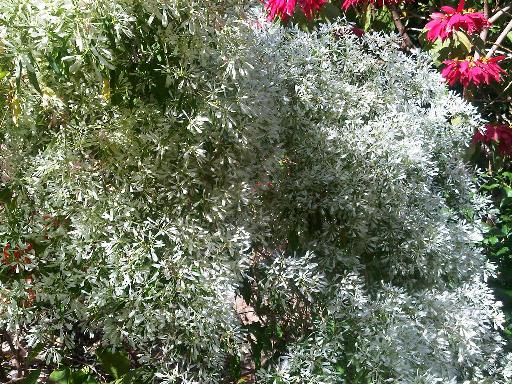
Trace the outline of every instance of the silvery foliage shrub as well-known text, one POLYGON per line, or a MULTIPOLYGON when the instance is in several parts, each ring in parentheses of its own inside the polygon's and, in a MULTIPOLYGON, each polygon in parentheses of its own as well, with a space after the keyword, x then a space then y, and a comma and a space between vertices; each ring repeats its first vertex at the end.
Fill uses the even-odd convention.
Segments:
MULTIPOLYGON (((487 201, 476 193, 471 174, 464 161, 464 153, 472 133, 482 122, 474 109, 448 90, 430 66, 430 58, 422 54, 406 55, 399 51, 395 38, 374 34, 359 40, 346 27, 326 24, 314 33, 266 26, 253 27, 254 36, 243 44, 239 41, 251 32, 233 32, 231 55, 241 62, 250 62, 257 69, 241 79, 239 92, 250 96, 252 164, 259 178, 272 183, 262 191, 260 200, 253 204, 256 232, 251 235, 254 249, 285 249, 306 255, 314 254, 318 277, 310 284, 314 310, 312 331, 290 343, 285 354, 257 374, 262 383, 332 383, 347 382, 448 383, 485 381, 498 370, 502 340, 496 331, 504 319, 485 281, 494 272, 475 244, 481 239, 481 219, 489 209, 487 201)), ((275 286, 267 286, 267 301, 288 290, 276 279, 275 286)), ((289 279, 289 291, 296 290, 293 279, 289 279)))
MULTIPOLYGON (((30 349, 40 346, 47 363, 56 363, 68 353, 91 353, 96 345, 128 349, 148 371, 146 380, 175 383, 221 383, 227 361, 246 352, 246 334, 235 313, 234 298, 243 285, 247 287, 249 304, 289 326, 302 325, 291 337, 285 353, 270 360, 258 372, 259 382, 280 383, 388 382, 421 383, 477 381, 496 371, 502 342, 496 330, 503 317, 484 280, 493 272, 475 245, 480 238, 480 219, 488 210, 487 202, 478 195, 462 156, 472 131, 482 123, 474 110, 447 90, 425 56, 399 53, 393 38, 373 34, 359 41, 340 25, 327 25, 312 33, 272 26, 245 13, 245 21, 235 21, 239 3, 220 1, 1 1, 0 32, 2 91, 6 96, 1 123, 2 207, 0 214, 0 236, 9 256, 0 275, 0 325, 30 349), (34 246, 17 260, 11 252, 34 246)), ((260 322, 270 318, 260 311, 260 322)))

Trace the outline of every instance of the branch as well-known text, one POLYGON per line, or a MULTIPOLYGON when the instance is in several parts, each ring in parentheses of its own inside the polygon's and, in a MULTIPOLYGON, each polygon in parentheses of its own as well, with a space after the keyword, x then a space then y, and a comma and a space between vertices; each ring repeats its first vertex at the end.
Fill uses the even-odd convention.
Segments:
MULTIPOLYGON (((489 28, 485 28, 481 31, 480 36, 480 37, 483 41, 485 45, 485 43, 487 39, 489 28)), ((488 0, 484 0, 484 14, 485 18, 489 19, 489 5, 488 0)))
POLYGON ((512 58, 511 53, 512 55, 512 49, 505 46, 501 44, 498 44, 499 48, 506 52, 503 52, 501 53, 506 55, 508 59, 510 59, 512 58), (508 55, 507 53, 508 51, 508 55))
POLYGON ((490 23, 493 23, 495 21, 509 10, 512 8, 512 4, 511 4, 502 8, 496 12, 493 16, 488 19, 490 23))
MULTIPOLYGON (((512 8, 512 4, 503 7, 496 12, 493 16, 489 18, 488 15, 489 15, 489 11, 488 0, 484 0, 484 14, 488 19, 489 23, 493 23, 510 9, 512 8)), ((488 36, 489 28, 484 28, 479 35, 485 44, 486 41, 488 36)), ((476 52, 474 58, 475 56, 475 59, 479 58, 480 56, 478 52, 476 52)))
POLYGON ((3 337, 7 342, 11 351, 11 353, 14 357, 19 378, 23 376, 23 367, 22 360, 20 355, 20 351, 14 347, 14 344, 11 336, 8 331, 3 330, 3 337))
POLYGON ((498 37, 497 39, 491 48, 488 52, 486 56, 488 58, 492 56, 501 43, 506 37, 508 33, 512 30, 512 19, 507 25, 505 28, 498 37))
POLYGON ((411 48, 416 48, 406 31, 405 27, 401 21, 400 16, 395 6, 388 5, 388 9, 390 10, 393 20, 393 21, 401 36, 406 47, 411 48))
POLYGON ((1 379, 3 383, 4 382, 8 381, 7 373, 6 372, 2 364, 2 361, 0 361, 0 381, 1 379))

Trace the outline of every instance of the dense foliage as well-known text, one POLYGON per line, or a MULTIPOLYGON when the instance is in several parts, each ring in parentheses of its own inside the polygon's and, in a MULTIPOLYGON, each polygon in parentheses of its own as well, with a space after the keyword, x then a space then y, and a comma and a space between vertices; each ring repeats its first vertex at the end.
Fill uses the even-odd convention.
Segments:
POLYGON ((510 181, 512 147, 511 110, 511 99, 510 60, 512 56, 512 38, 511 3, 500 0, 448 0, 444 1, 422 0, 284 0, 265 0, 264 5, 269 19, 282 22, 286 25, 297 23, 304 27, 311 27, 321 20, 334 20, 344 17, 352 23, 352 32, 360 36, 367 31, 399 32, 403 49, 408 50, 420 49, 430 53, 433 59, 433 66, 437 68, 450 86, 476 107, 488 122, 473 133, 472 146, 469 151, 471 162, 479 168, 481 192, 491 197, 497 209, 485 219, 488 231, 483 242, 488 258, 498 266, 499 276, 491 282, 500 300, 504 302, 505 313, 508 319, 505 334, 508 340, 508 349, 512 348, 512 249, 511 245, 512 229, 510 181))
POLYGON ((217 50, 216 23, 220 23, 225 2, 116 2, 106 1, 77 3, 66 1, 2 2, 2 26, 4 114, 2 125, 2 193, 1 234, 5 255, 1 278, 1 324, 25 349, 41 349, 41 356, 48 363, 57 363, 63 358, 80 359, 98 344, 129 350, 142 366, 157 367, 158 378, 168 381, 199 379, 203 382, 219 382, 227 354, 236 354, 241 334, 231 303, 240 273, 239 262, 247 252, 249 245, 246 232, 237 223, 236 213, 244 188, 237 171, 244 140, 231 117, 237 96, 226 88, 225 61, 217 50))
MULTIPOLYGON (((472 134, 483 123, 474 108, 446 88, 427 55, 401 53, 397 39, 376 34, 358 38, 343 24, 325 25, 313 33, 273 26, 235 1, 31 1, 1 1, 0 38, 2 54, 1 186, 0 237, 3 248, 0 273, 0 326, 17 374, 36 380, 55 369, 49 378, 55 382, 93 383, 117 379, 123 382, 216 383, 255 379, 263 383, 416 383, 499 382, 509 371, 500 369, 502 313, 485 281, 494 271, 477 247, 490 203, 479 195, 463 157, 472 134), (253 315, 244 319, 240 309, 253 315)), ((6 381, 8 363, 0 371, 6 381)))

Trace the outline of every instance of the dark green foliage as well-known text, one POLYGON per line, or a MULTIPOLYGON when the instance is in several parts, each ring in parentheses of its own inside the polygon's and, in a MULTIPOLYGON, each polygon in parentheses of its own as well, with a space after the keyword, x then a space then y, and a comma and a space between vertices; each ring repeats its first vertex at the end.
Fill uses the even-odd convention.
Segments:
POLYGON ((512 348, 512 172, 500 169, 484 176, 484 182, 481 186, 482 191, 489 194, 493 199, 497 208, 497 212, 495 216, 488 218, 487 222, 489 230, 484 238, 483 242, 489 258, 491 262, 497 264, 499 274, 497 278, 492 280, 492 285, 494 288, 497 298, 503 303, 503 307, 507 320, 507 326, 505 330, 505 334, 509 342, 508 348, 512 348))

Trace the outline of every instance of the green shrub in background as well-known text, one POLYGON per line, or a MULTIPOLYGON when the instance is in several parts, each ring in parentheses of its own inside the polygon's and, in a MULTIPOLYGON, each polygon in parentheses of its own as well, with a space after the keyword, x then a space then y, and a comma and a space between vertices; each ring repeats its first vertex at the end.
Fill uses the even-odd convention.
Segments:
POLYGON ((343 24, 324 25, 312 33, 273 26, 235 2, 156 1, 2 2, 0 38, 2 50, 1 190, 0 233, 3 249, 0 277, 0 325, 12 364, 3 364, 3 379, 17 375, 33 382, 48 375, 53 382, 210 383, 256 381, 272 383, 417 383, 500 382, 511 371, 502 365, 501 311, 485 281, 495 271, 478 249, 489 201, 478 194, 462 155, 481 119, 472 107, 447 90, 426 55, 403 55, 395 38, 375 34, 359 39, 343 24), (250 320, 243 320, 240 308, 253 314, 250 320))

